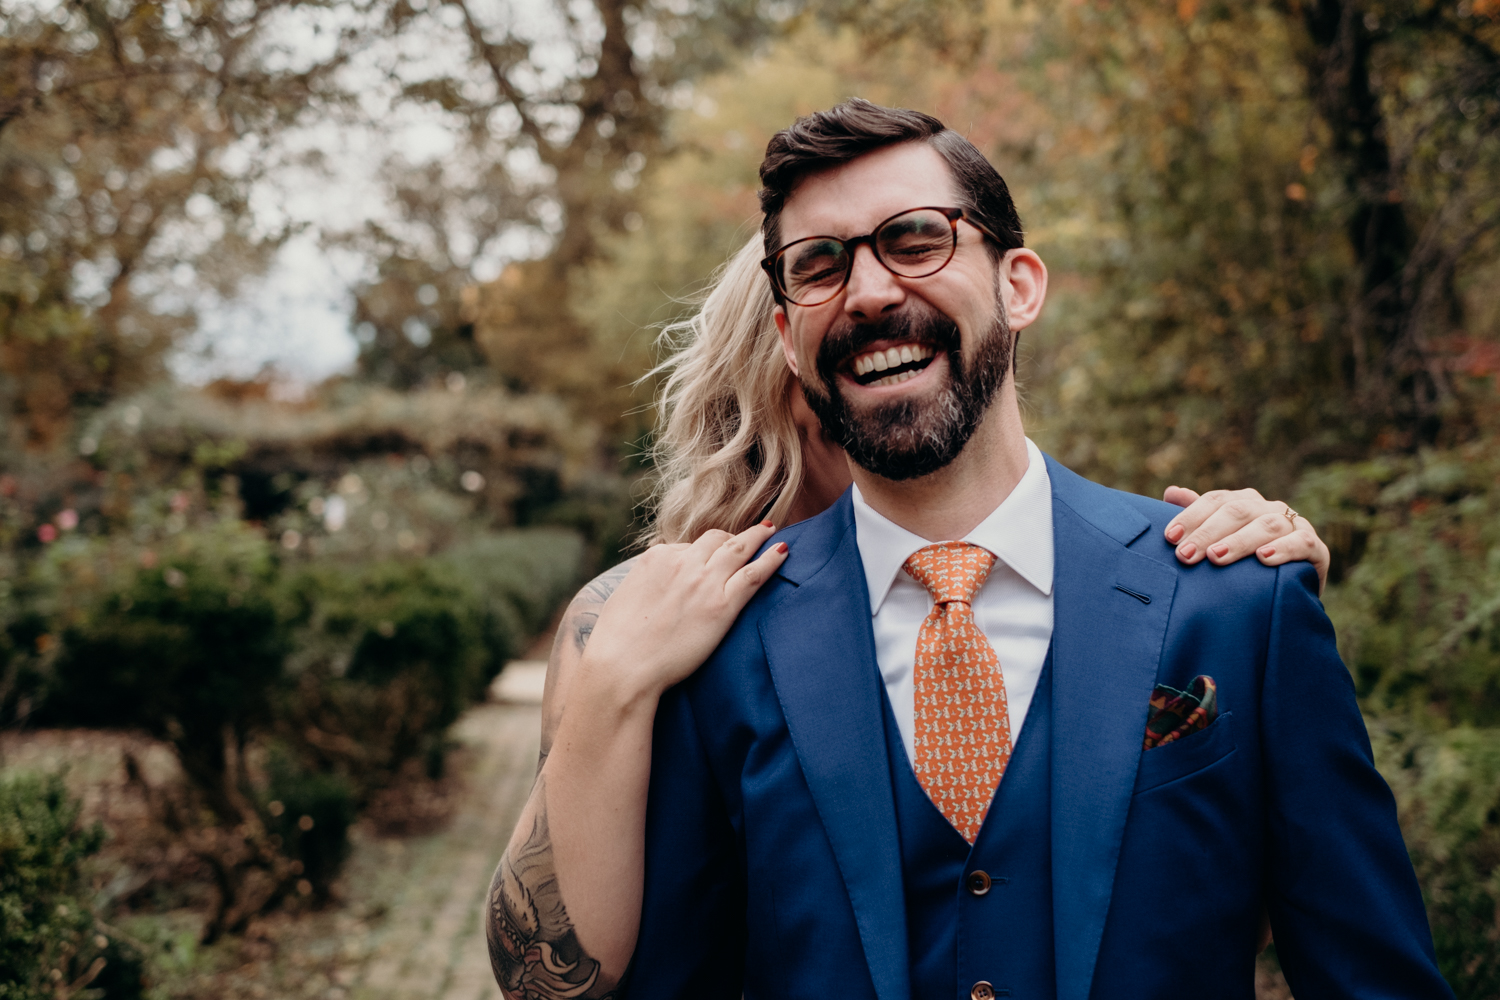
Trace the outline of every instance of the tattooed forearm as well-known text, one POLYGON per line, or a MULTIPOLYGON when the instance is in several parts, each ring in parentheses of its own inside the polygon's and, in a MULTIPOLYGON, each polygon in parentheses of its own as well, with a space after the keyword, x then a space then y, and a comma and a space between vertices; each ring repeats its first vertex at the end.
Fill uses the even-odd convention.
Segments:
POLYGON ((575 596, 562 619, 549 659, 547 692, 544 698, 539 766, 527 810, 533 818, 523 838, 515 837, 499 863, 489 889, 485 924, 492 968, 506 1000, 596 1000, 613 996, 617 982, 605 974, 598 962, 583 951, 560 896, 545 803, 545 777, 541 772, 559 725, 571 677, 605 602, 629 572, 631 559, 596 577, 575 596))
POLYGON ((539 777, 533 792, 537 808, 531 830, 518 849, 513 845, 502 857, 489 889, 485 925, 492 968, 506 1000, 601 1000, 614 997, 617 982, 604 975, 601 965, 583 951, 568 917, 559 892, 543 797, 544 778, 539 777))
POLYGON ((599 963, 582 950, 560 895, 546 813, 544 765, 560 722, 567 686, 605 602, 630 570, 630 560, 596 577, 576 595, 562 618, 549 660, 547 693, 544 702, 538 775, 527 808, 533 818, 524 838, 515 837, 500 861, 488 890, 485 926, 492 968, 506 1000, 593 1000, 612 996, 616 983, 604 975, 599 963))

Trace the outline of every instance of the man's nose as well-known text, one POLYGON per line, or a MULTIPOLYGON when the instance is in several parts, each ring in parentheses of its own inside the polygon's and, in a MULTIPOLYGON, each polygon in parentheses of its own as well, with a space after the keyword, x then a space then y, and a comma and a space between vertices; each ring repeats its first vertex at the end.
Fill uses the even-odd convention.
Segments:
POLYGON ((859 322, 870 322, 882 316, 885 312, 897 307, 904 301, 906 291, 894 275, 877 260, 872 249, 867 244, 856 247, 843 305, 846 315, 859 322))

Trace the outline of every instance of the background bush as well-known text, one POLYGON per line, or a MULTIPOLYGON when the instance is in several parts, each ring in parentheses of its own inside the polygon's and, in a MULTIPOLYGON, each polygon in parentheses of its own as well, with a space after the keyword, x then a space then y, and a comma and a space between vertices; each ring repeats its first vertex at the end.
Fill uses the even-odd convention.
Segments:
MULTIPOLYGON (((176 467, 177 488, 96 498, 94 519, 121 521, 112 531, 91 532, 78 526, 36 549, 1 594, 9 666, 0 702, 10 718, 30 724, 139 729, 173 746, 188 783, 184 796, 159 798, 162 817, 214 881, 217 902, 203 933, 208 941, 288 898, 324 905, 348 851, 348 827, 376 795, 400 783, 442 777, 450 726, 510 658, 517 655, 579 581, 590 552, 586 538, 568 527, 500 529, 484 523, 482 474, 444 480, 443 463, 417 458, 379 458, 336 467, 331 481, 308 475, 286 491, 285 506, 269 525, 246 520, 240 478, 190 466, 176 467)), ((216 462, 238 450, 200 442, 194 454, 216 462)), ((401 823, 389 812, 415 800, 398 796, 381 821, 401 823)), ((161 460, 134 453, 147 472, 161 460)))
POLYGON ((0 779, 0 997, 4 1000, 53 1000, 61 986, 91 987, 104 996, 129 1000, 143 995, 142 958, 129 946, 101 932, 90 904, 92 894, 84 868, 86 859, 97 852, 105 836, 101 826, 81 827, 78 821, 80 808, 58 777, 16 776, 0 779))
POLYGON ((35 572, 58 591, 58 651, 38 722, 57 724, 141 729, 173 745, 189 778, 224 822, 239 820, 236 798, 247 791, 240 761, 253 730, 268 724, 272 693, 279 682, 290 646, 276 594, 276 564, 266 538, 236 520, 225 519, 204 530, 181 532, 165 549, 131 565, 104 543, 80 539, 76 545, 54 547, 35 572))
POLYGON ((1425 897, 1439 963, 1460 998, 1474 1000, 1500 995, 1500 957, 1496 951, 1500 933, 1500 730, 1462 726, 1449 730, 1433 730, 1393 716, 1372 719, 1371 732, 1378 763, 1396 795, 1404 833, 1425 897))
POLYGON ((1406 841, 1423 888, 1441 966, 1460 997, 1479 999, 1500 994, 1500 459, 1485 441, 1461 447, 1328 467, 1304 475, 1298 508, 1315 518, 1336 552, 1335 580, 1324 600, 1339 632, 1341 651, 1355 678, 1381 770, 1395 791, 1406 841))
POLYGON ((305 770, 294 758, 279 747, 274 747, 271 754, 263 813, 268 831, 279 840, 277 846, 301 867, 294 873, 306 879, 315 904, 327 903, 332 884, 349 852, 348 830, 356 818, 357 802, 350 781, 342 775, 305 770))
POLYGON ((1301 505, 1324 526, 1342 560, 1326 604, 1340 631, 1341 649, 1369 709, 1378 714, 1400 711, 1443 724, 1500 725, 1500 458, 1486 440, 1455 449, 1423 451, 1410 457, 1387 457, 1359 464, 1331 466, 1303 477, 1301 505))
POLYGON ((308 767, 339 773, 352 781, 359 802, 390 782, 408 761, 420 761, 432 777, 440 772, 446 729, 533 634, 546 626, 554 610, 577 586, 585 548, 580 535, 563 529, 527 529, 474 536, 437 558, 310 566, 288 578, 297 651, 281 702, 281 732, 288 745, 299 747, 308 767))

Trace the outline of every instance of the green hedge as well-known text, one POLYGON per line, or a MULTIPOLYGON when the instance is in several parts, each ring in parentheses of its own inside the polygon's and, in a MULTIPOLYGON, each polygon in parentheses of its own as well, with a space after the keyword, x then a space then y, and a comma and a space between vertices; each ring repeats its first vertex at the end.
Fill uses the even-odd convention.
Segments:
POLYGON ((279 603, 277 565, 268 542, 258 533, 236 521, 224 521, 205 531, 183 533, 167 551, 130 570, 117 569, 105 548, 60 555, 50 568, 74 588, 56 625, 61 643, 40 720, 88 726, 140 728, 173 744, 190 779, 208 796, 209 804, 225 819, 233 819, 233 806, 224 795, 226 733, 242 745, 253 729, 269 721, 272 690, 279 684, 290 645, 279 603))
POLYGON ((264 793, 263 820, 283 852, 301 865, 299 874, 306 879, 316 904, 327 902, 333 882, 349 852, 348 830, 356 815, 355 792, 349 780, 341 775, 308 771, 280 746, 271 753, 268 785, 264 793))
POLYGON ((0 780, 0 1000, 52 1000, 61 985, 84 984, 113 1000, 131 1000, 142 995, 142 957, 97 924, 88 902, 90 895, 84 869, 85 860, 99 849, 104 835, 101 826, 80 827, 78 802, 68 795, 60 778, 22 775, 0 780))
POLYGON ((299 654, 277 710, 283 740, 299 752, 306 769, 340 774, 351 782, 360 800, 395 777, 407 761, 440 757, 445 731, 467 704, 481 695, 493 644, 505 656, 518 644, 520 636, 503 625, 487 644, 487 622, 482 595, 440 561, 392 560, 356 567, 323 566, 305 570, 291 580, 299 654))
POLYGON ((55 545, 29 569, 22 602, 33 621, 13 612, 10 619, 47 638, 48 657, 33 657, 27 697, 39 704, 30 721, 46 724, 142 729, 171 743, 197 796, 222 824, 239 825, 254 808, 280 851, 298 864, 317 901, 324 900, 347 850, 346 833, 357 809, 412 766, 438 778, 447 748, 447 729, 572 591, 581 573, 585 545, 575 532, 553 528, 474 533, 441 555, 356 558, 347 551, 314 555, 276 543, 244 521, 228 518, 183 529, 149 549, 116 539, 75 537, 55 545), (273 747, 268 774, 255 773, 247 762, 255 744, 273 747))
POLYGON ((1461 1000, 1500 996, 1500 685, 1500 455, 1487 439, 1464 447, 1323 469, 1305 476, 1296 506, 1315 522, 1335 553, 1335 580, 1324 599, 1338 631, 1342 655, 1354 675, 1381 771, 1396 792, 1405 839, 1423 888, 1441 968, 1461 1000))
POLYGON ((1396 794, 1405 838, 1424 893, 1440 965, 1460 1000, 1486 1000, 1500 995, 1500 729, 1462 726, 1448 731, 1419 730, 1407 720, 1394 716, 1369 721, 1378 764, 1396 794))

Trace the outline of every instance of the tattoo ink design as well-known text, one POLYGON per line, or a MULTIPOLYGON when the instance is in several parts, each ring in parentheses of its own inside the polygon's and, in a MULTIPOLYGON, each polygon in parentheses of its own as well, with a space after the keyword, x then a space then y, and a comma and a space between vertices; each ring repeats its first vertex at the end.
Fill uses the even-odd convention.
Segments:
POLYGON ((531 833, 514 857, 508 850, 497 868, 488 893, 486 932, 492 968, 506 1000, 610 1000, 616 996, 612 986, 601 983, 601 967, 581 949, 558 890, 544 808, 538 811, 531 833))
MULTIPOLYGON (((576 603, 601 606, 605 603, 628 573, 634 561, 633 557, 610 569, 587 584, 576 600, 576 603)), ((581 653, 591 635, 599 613, 596 607, 581 609, 570 617, 568 624, 573 633, 576 650, 581 653)))
MULTIPOLYGON (((570 673, 572 666, 582 654, 593 631, 602 607, 629 572, 635 561, 632 557, 593 579, 574 597, 560 623, 548 663, 549 688, 562 683, 560 679, 570 673)), ((558 706, 544 707, 538 766, 539 773, 549 753, 560 716, 558 706)))
POLYGON ((585 647, 591 635, 598 617, 598 612, 579 612, 576 625, 575 638, 576 649, 581 653, 585 647))

